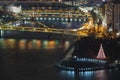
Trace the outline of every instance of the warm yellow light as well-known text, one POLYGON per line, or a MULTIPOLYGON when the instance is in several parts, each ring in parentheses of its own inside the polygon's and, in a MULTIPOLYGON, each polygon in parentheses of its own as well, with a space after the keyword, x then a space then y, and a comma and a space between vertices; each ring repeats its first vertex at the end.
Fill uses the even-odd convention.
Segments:
POLYGON ((25 49, 26 47, 26 40, 20 40, 19 43, 19 48, 21 49, 25 49))
POLYGON ((55 46, 55 41, 49 41, 48 44, 48 48, 54 48, 55 46))

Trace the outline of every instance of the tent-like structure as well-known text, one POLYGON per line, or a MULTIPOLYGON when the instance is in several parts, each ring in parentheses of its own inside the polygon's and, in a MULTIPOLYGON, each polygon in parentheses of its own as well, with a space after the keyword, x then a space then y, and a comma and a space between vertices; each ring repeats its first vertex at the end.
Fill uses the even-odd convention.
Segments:
POLYGON ((97 57, 97 59, 105 59, 106 58, 103 47, 102 48, 102 44, 101 43, 100 47, 97 57))

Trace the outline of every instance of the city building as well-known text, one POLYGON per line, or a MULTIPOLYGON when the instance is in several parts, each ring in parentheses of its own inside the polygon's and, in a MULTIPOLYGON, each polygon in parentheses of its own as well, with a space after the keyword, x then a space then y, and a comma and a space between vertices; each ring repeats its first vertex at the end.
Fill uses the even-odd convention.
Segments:
POLYGON ((108 28, 111 32, 111 30, 115 30, 119 31, 120 29, 120 1, 118 0, 107 0, 104 4, 104 16, 105 16, 108 28))
POLYGON ((120 31, 120 1, 114 1, 113 4, 113 29, 118 30, 116 31, 120 31))
POLYGON ((113 16, 112 18, 113 14, 113 3, 110 1, 108 1, 104 3, 104 11, 105 9, 104 14, 108 28, 111 29, 112 28, 113 16))

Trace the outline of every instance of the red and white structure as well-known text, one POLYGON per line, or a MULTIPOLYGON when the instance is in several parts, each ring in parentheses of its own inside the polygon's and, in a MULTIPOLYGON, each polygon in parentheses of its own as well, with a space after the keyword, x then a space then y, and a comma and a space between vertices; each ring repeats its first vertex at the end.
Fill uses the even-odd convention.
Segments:
POLYGON ((101 43, 100 47, 97 57, 97 59, 105 59, 106 58, 103 48, 101 43))

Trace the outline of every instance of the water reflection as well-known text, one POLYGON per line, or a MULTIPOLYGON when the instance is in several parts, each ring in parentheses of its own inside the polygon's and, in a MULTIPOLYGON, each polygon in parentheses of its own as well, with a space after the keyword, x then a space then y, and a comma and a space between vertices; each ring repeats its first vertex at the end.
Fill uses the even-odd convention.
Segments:
POLYGON ((48 43, 48 47, 53 48, 55 48, 55 41, 49 41, 48 43))
POLYGON ((1 63, 2 67, 1 69, 0 67, 1 73, 4 77, 4 80, 25 80, 23 79, 31 80, 42 80, 40 79, 47 80, 120 80, 120 75, 119 77, 120 71, 120 70, 117 69, 113 70, 108 70, 90 71, 81 72, 75 71, 69 71, 59 70, 54 67, 55 62, 60 59, 58 58, 61 56, 62 56, 65 50, 66 49, 70 46, 70 42, 68 41, 53 40, 31 39, 0 39, 0 54, 2 55, 0 59, 2 59, 0 65, 1 63))
POLYGON ((16 46, 15 41, 16 40, 12 39, 7 40, 9 39, 3 40, 5 39, 0 39, 0 47, 7 48, 15 48, 16 46))
POLYGON ((25 49, 26 47, 26 40, 20 40, 18 43, 20 49, 25 49))
POLYGON ((62 48, 66 49, 70 46, 70 42, 69 41, 65 41, 53 40, 46 40, 32 39, 0 39, 0 47, 3 48, 7 48, 11 49, 16 48, 21 50, 30 49, 28 50, 33 49, 41 49, 39 48, 48 49, 53 49, 57 47, 64 47, 62 48), (63 45, 60 45, 61 44, 63 45))
MULTIPOLYGON (((66 71, 62 70, 61 72, 60 70, 60 77, 62 78, 63 77, 67 79, 68 80, 107 80, 106 75, 107 77, 106 72, 105 70, 93 71, 87 71, 83 72, 75 71, 66 71)), ((61 78, 61 80, 62 80, 62 79, 61 78)))
POLYGON ((40 49, 40 48, 42 44, 43 43, 39 40, 36 40, 36 49, 40 49))
POLYGON ((107 77, 106 72, 105 70, 100 70, 95 72, 96 74, 95 78, 98 80, 107 80, 106 75, 107 77))

